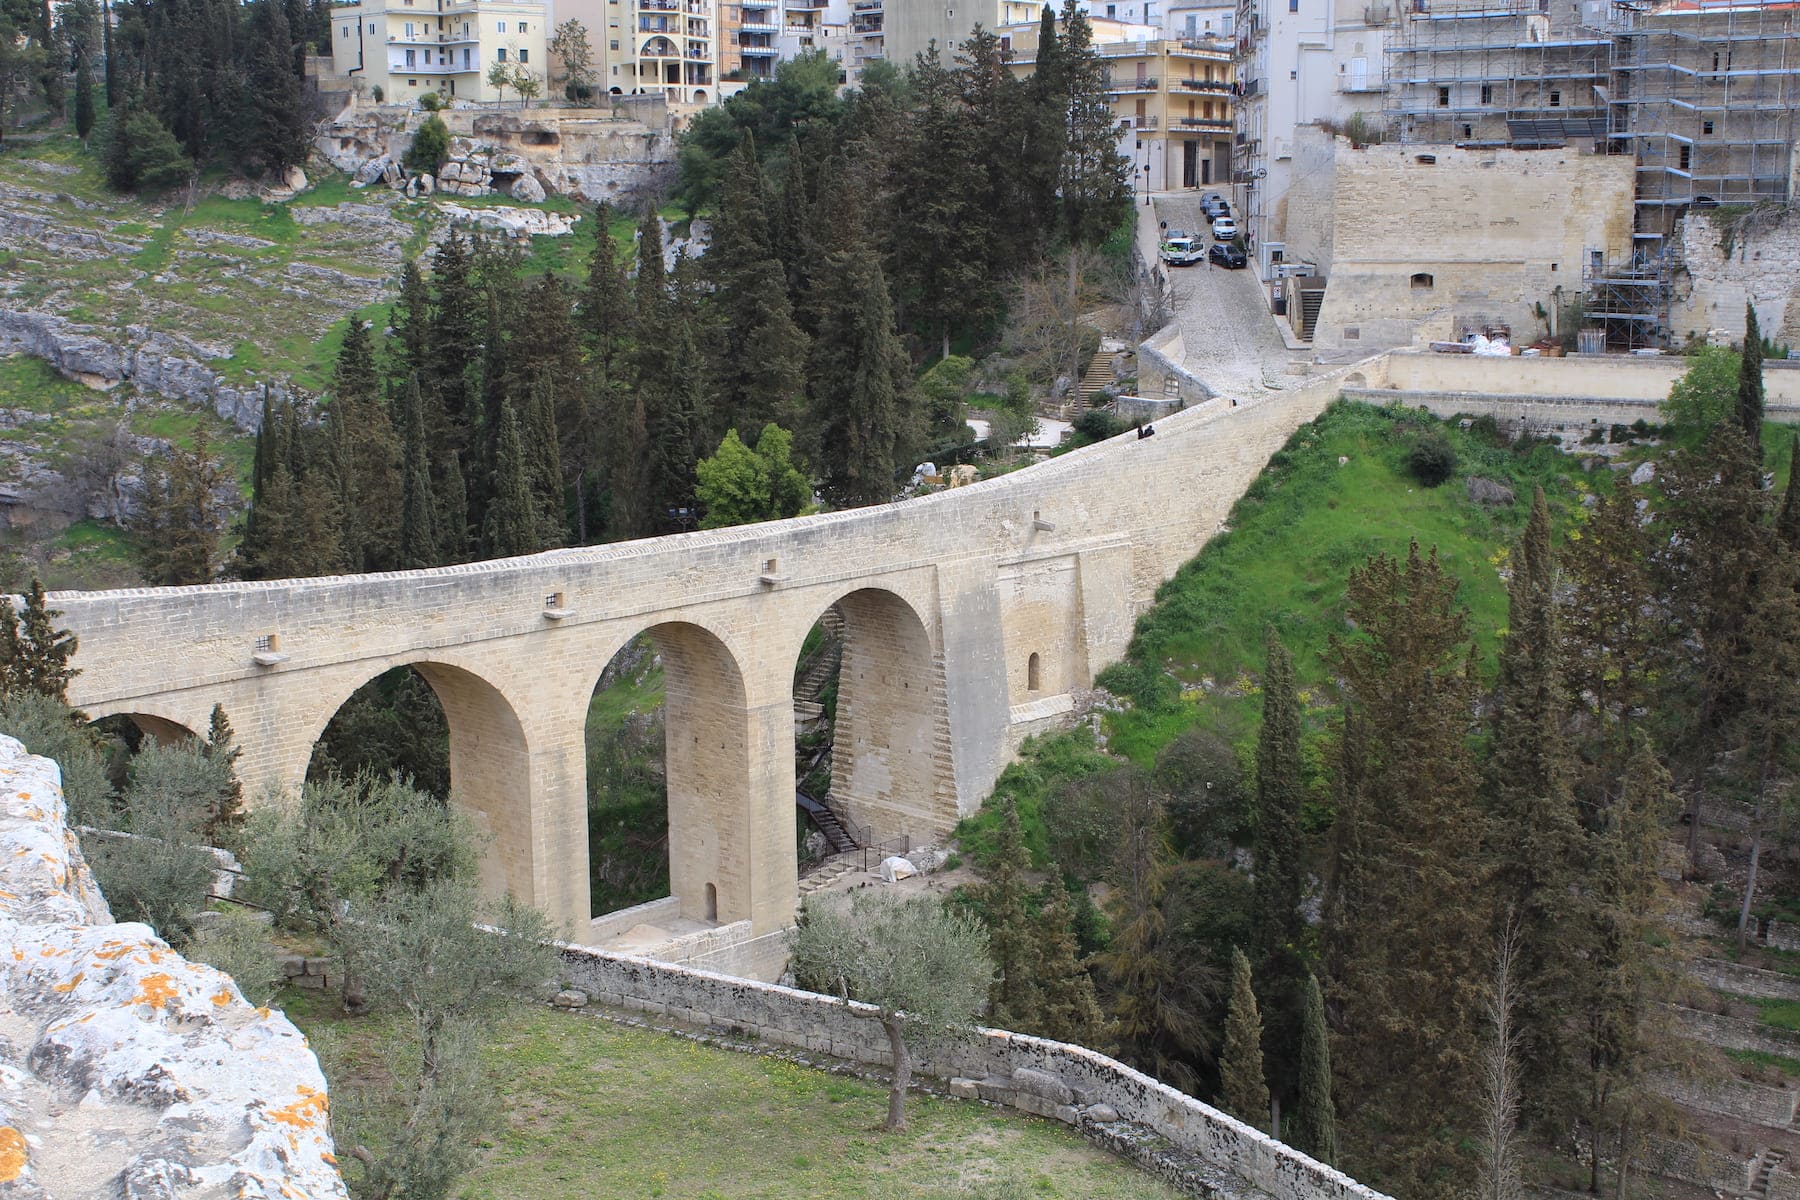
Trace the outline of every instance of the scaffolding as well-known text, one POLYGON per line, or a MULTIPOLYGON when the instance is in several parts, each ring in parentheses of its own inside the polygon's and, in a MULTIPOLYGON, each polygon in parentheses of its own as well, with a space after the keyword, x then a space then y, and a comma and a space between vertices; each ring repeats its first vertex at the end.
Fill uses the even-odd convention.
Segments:
POLYGON ((1606 97, 1612 38, 1553 15, 1549 0, 1413 0, 1388 48, 1388 122, 1390 132, 1402 142, 1523 148, 1603 141, 1607 132, 1606 97))
POLYGON ((1588 317, 1606 330, 1608 345, 1625 348, 1667 344, 1672 279, 1680 258, 1673 236, 1678 220, 1691 210, 1726 206, 1793 205, 1800 194, 1795 150, 1800 128, 1800 7, 1798 0, 1582 0, 1575 4, 1537 0, 1414 0, 1388 50, 1388 133, 1402 141, 1527 149, 1569 145, 1636 158, 1633 250, 1619 261, 1591 261, 1584 269, 1588 317))

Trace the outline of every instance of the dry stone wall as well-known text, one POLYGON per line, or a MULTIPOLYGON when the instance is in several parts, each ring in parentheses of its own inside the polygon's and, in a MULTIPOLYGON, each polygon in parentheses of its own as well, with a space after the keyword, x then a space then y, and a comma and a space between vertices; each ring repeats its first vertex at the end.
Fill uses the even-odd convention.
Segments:
POLYGON ((114 923, 65 818, 58 768, 11 738, 0 737, 0 949, 0 1022, 0 1194, 22 1200, 180 1200, 227 1196, 252 1200, 340 1200, 346 1195, 332 1156, 324 1078, 303 1037, 282 1014, 248 1005, 228 975, 182 958, 142 923, 114 923))
MULTIPOLYGON (((1122 1148, 1137 1141, 1133 1128, 1144 1129, 1211 1166, 1211 1179, 1185 1181, 1220 1200, 1386 1200, 1381 1194, 1198 1101, 1097 1052, 1082 1047, 998 1030, 981 1030, 968 1037, 939 1039, 921 1047, 914 1069, 951 1082, 951 1091, 1003 1103, 1085 1128, 1122 1148)), ((641 959, 601 954, 579 947, 563 948, 564 979, 599 1003, 651 1013, 863 1064, 884 1065, 890 1060, 885 1035, 866 1006, 845 1004, 822 995, 641 959)))
POLYGON ((1725 229, 1737 218, 1717 219, 1714 213, 1697 210, 1682 220, 1677 234, 1685 280, 1678 280, 1675 302, 1671 305, 1671 325, 1676 338, 1712 336, 1741 341, 1745 328, 1745 303, 1754 303, 1764 335, 1800 347, 1800 214, 1790 210, 1749 222, 1728 237, 1725 229))

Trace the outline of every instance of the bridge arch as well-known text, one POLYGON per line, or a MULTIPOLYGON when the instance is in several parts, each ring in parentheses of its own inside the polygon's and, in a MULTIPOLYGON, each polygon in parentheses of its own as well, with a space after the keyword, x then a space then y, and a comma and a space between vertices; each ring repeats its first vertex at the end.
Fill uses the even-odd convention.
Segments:
POLYGON ((121 723, 129 723, 142 738, 147 738, 161 745, 174 746, 190 740, 203 739, 206 723, 193 724, 191 716, 154 703, 132 702, 117 706, 109 706, 107 711, 89 714, 91 724, 103 727, 110 725, 116 727, 121 723))
POLYGON ((302 778, 331 720, 361 688, 395 668, 409 667, 422 677, 440 704, 448 727, 450 802, 470 817, 482 837, 480 879, 483 892, 493 897, 509 892, 527 903, 545 904, 542 856, 535 824, 531 743, 517 704, 474 663, 458 663, 428 652, 371 666, 357 663, 355 673, 342 675, 334 686, 320 686, 313 710, 293 722, 300 735, 295 744, 303 759, 298 769, 286 772, 289 778, 302 778))
MULTIPOLYGON (((953 825, 958 817, 942 654, 932 626, 915 601, 883 586, 851 588, 820 606, 820 616, 835 608, 842 618, 842 654, 839 665, 832 756, 831 804, 841 816, 848 816, 868 836, 878 840, 905 834, 917 839, 939 836, 953 825)), ((806 629, 785 660, 797 666, 806 629)))
MULTIPOLYGON (((621 650, 639 637, 648 637, 662 665, 664 682, 664 761, 669 847, 668 887, 682 918, 703 922, 728 922, 750 917, 754 896, 748 861, 753 845, 753 815, 748 799, 751 772, 748 690, 740 657, 721 632, 693 620, 673 619, 639 629, 617 642, 621 650)), ((617 651, 596 667, 585 694, 590 696, 617 651)))

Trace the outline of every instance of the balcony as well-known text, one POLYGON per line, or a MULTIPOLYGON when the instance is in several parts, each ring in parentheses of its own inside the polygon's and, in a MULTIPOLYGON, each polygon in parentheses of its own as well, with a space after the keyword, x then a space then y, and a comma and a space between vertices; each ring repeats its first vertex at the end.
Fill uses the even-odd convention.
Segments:
POLYGON ((1157 90, 1160 82, 1157 77, 1136 78, 1138 79, 1110 80, 1106 85, 1106 90, 1114 94, 1122 94, 1148 92, 1153 92, 1157 90))
POLYGON ((741 32, 774 34, 780 32, 780 27, 772 23, 764 21, 753 21, 745 20, 740 23, 738 27, 741 32))
POLYGON ((673 34, 681 31, 679 26, 666 20, 650 18, 640 18, 637 29, 641 33, 673 34))
POLYGON ((883 10, 883 0, 856 0, 852 5, 853 11, 858 13, 879 12, 883 10))
POLYGON ((1232 89, 1232 84, 1226 81, 1202 80, 1187 79, 1176 81, 1181 89, 1192 91, 1219 93, 1229 93, 1232 89))
POLYGON ((1185 116, 1179 118, 1173 123, 1184 129, 1205 129, 1225 133, 1232 132, 1232 121, 1227 118, 1189 117, 1185 116))
POLYGON ((1158 127, 1158 117, 1154 115, 1139 115, 1128 118, 1122 123, 1135 130, 1144 131, 1155 131, 1158 127))
POLYGON ((1337 92, 1344 94, 1367 94, 1386 93, 1389 89, 1385 78, 1373 76, 1357 77, 1345 74, 1337 79, 1337 92))
POLYGON ((867 17, 853 18, 852 32, 859 34, 870 34, 879 35, 884 32, 881 14, 877 14, 871 18, 867 17))

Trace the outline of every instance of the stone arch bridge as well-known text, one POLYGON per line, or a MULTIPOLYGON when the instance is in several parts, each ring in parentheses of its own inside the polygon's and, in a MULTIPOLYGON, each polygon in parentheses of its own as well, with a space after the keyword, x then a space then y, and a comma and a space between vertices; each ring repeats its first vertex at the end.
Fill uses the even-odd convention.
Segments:
POLYGON ((1055 725, 1099 669, 1119 657, 1158 585, 1198 551, 1275 450, 1337 393, 1329 378, 1240 409, 1218 400, 1156 422, 1154 437, 1129 435, 996 479, 888 506, 445 568, 376 575, 52 595, 81 642, 70 700, 94 717, 129 714, 153 734, 204 729, 213 704, 223 704, 240 736, 245 793, 300 783, 324 726, 353 691, 390 668, 412 665, 436 691, 449 723, 453 799, 489 834, 482 879, 540 906, 578 942, 590 927, 584 722, 599 675, 620 648, 648 633, 665 663, 671 893, 682 917, 719 924, 747 922, 754 938, 791 925, 796 899, 793 673, 808 629, 834 604, 846 618, 834 767, 834 802, 878 836, 938 837, 978 805, 1023 737, 1055 725))

